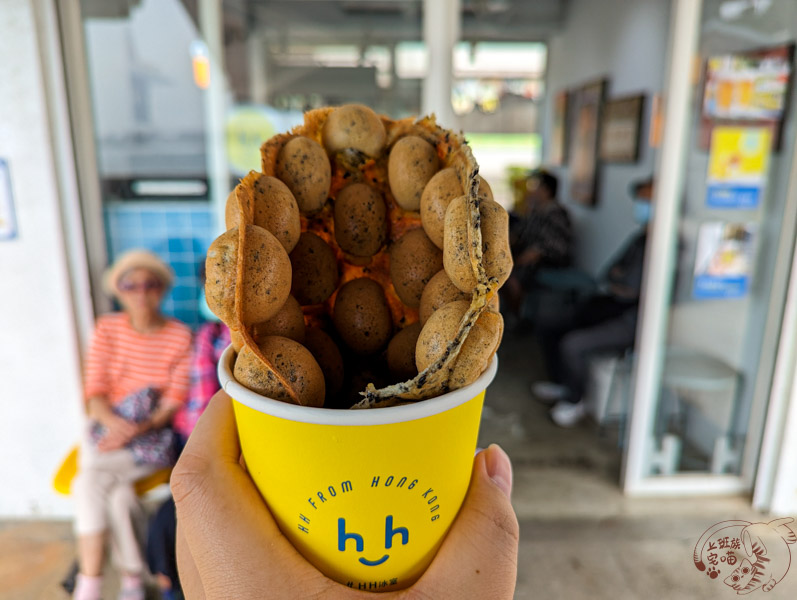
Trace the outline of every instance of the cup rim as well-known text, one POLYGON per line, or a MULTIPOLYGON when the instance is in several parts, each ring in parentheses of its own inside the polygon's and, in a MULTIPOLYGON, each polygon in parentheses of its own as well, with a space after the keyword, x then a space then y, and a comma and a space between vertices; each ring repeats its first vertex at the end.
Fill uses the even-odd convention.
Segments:
POLYGON ((424 418, 447 411, 474 398, 489 386, 497 372, 498 356, 494 355, 487 368, 472 384, 452 391, 437 397, 400 406, 359 410, 343 410, 300 406, 272 399, 253 392, 236 381, 233 376, 231 366, 234 350, 231 344, 224 351, 218 363, 218 375, 222 389, 236 401, 259 412, 292 421, 315 424, 356 426, 389 424, 410 421, 424 418))

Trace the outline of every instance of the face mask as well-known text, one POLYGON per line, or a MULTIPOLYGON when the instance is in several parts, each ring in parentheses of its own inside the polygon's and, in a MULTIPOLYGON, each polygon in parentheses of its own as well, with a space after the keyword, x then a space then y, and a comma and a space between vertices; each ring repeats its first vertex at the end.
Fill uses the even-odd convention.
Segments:
POLYGON ((209 308, 206 300, 204 288, 200 289, 199 306, 199 312, 202 317, 205 321, 212 322, 218 322, 219 319, 209 308))
POLYGON ((651 220, 653 212, 653 208, 651 202, 639 200, 633 200, 633 217, 636 222, 642 225, 646 225, 651 220))

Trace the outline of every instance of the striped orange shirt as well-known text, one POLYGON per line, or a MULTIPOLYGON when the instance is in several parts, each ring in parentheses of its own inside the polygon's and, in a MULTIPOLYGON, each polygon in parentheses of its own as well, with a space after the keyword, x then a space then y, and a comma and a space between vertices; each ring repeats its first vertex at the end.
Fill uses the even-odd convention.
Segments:
POLYGON ((85 391, 86 398, 102 396, 112 405, 116 405, 130 394, 147 387, 160 389, 162 405, 185 403, 190 385, 189 374, 192 335, 190 329, 178 321, 171 319, 157 332, 144 334, 138 332, 131 326, 128 315, 124 313, 114 313, 98 317, 86 364, 85 391))

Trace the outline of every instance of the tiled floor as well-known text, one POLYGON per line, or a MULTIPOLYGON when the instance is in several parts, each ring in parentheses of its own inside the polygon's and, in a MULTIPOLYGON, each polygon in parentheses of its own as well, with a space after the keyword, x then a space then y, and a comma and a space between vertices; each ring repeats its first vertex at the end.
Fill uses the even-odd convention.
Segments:
MULTIPOLYGON (((734 591, 695 569, 692 560, 693 547, 703 531, 713 523, 734 518, 756 521, 768 519, 752 511, 747 498, 642 500, 624 498, 618 487, 620 454, 610 434, 602 437, 591 423, 566 431, 553 427, 547 419, 546 408, 529 398, 527 389, 538 364, 524 339, 508 335, 502 347, 499 376, 489 390, 481 435, 482 446, 494 441, 501 443, 513 459, 515 470, 514 502, 521 528, 520 560, 516 598, 553 600, 606 599, 718 599, 735 597, 734 591)), ((66 599, 57 583, 73 559, 71 529, 67 523, 0 523, 0 600, 66 599)), ((772 600, 797 598, 797 572, 788 573, 772 592, 755 591, 751 597, 760 596, 772 600)))
POLYGON ((74 548, 70 524, 61 522, 4 522, 0 529, 0 598, 11 600, 36 599, 62 599, 68 597, 57 585, 60 575, 64 574, 73 560, 74 548))

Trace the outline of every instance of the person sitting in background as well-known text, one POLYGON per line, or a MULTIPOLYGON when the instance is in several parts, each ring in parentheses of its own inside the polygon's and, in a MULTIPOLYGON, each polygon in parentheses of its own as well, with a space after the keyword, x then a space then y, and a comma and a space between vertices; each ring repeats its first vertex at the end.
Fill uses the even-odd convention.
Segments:
POLYGON ((653 179, 649 179, 632 185, 634 218, 640 226, 624 244, 616 259, 611 262, 599 284, 598 293, 584 300, 567 323, 548 324, 541 329, 540 336, 549 374, 553 382, 537 382, 532 387, 532 392, 541 401, 554 404, 550 416, 556 424, 562 427, 573 427, 587 414, 583 397, 586 390, 589 357, 598 352, 621 352, 633 346, 636 328, 649 220, 652 214, 653 179))
MULTIPOLYGON (((200 416, 205 410, 213 396, 220 388, 217 372, 217 366, 223 352, 230 343, 230 331, 209 309, 202 289, 199 301, 200 314, 206 321, 197 332, 191 357, 190 376, 190 389, 187 402, 174 416, 173 427, 177 436, 178 451, 184 447, 200 416)), ((174 499, 170 496, 159 508, 155 514, 150 525, 147 540, 147 560, 150 570, 155 576, 163 600, 173 600, 182 592, 178 574, 175 552, 176 536, 176 519, 174 499)))
POLYGON ((506 302, 506 311, 510 319, 519 317, 523 296, 532 289, 537 272, 541 268, 563 268, 570 264, 572 253, 572 230, 569 216, 565 208, 557 201, 558 179, 548 171, 540 170, 528 179, 525 203, 525 214, 516 222, 511 235, 511 246, 514 264, 513 270, 503 289, 506 302))
POLYGON ((142 510, 133 486, 136 481, 174 462, 172 433, 166 429, 176 411, 185 401, 189 387, 190 329, 178 321, 164 317, 160 311, 160 304, 173 279, 172 270, 156 256, 148 251, 135 250, 122 255, 106 272, 104 286, 121 304, 124 311, 101 316, 97 321, 87 359, 85 383, 86 410, 90 427, 81 444, 78 472, 71 486, 76 508, 75 529, 77 537, 79 570, 73 597, 79 600, 100 599, 106 538, 112 542, 114 559, 122 573, 120 599, 141 600, 145 597, 142 576, 145 566, 136 528, 142 516, 142 510))

